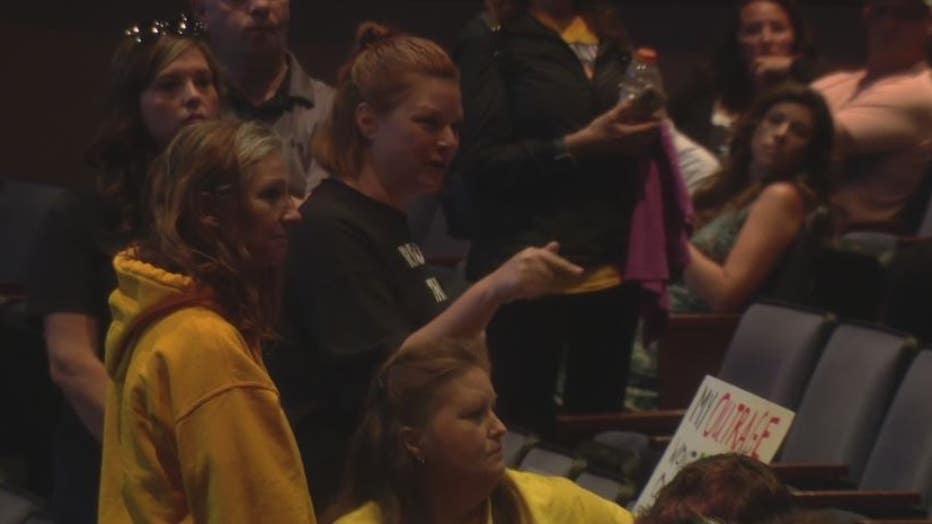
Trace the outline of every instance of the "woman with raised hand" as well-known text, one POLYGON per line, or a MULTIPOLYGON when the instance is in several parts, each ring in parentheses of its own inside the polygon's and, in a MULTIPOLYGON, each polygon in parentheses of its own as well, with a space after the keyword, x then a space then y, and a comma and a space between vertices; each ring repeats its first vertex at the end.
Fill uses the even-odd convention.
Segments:
POLYGON ((316 522, 295 440, 279 401, 279 395, 262 362, 262 344, 274 337, 282 271, 288 247, 287 228, 299 218, 288 190, 288 168, 282 153, 282 142, 273 132, 255 123, 214 121, 183 129, 153 165, 149 206, 153 218, 145 239, 118 254, 114 260, 119 285, 110 300, 114 318, 106 339, 106 367, 112 382, 107 394, 101 479, 100 522, 164 522, 283 523, 316 522))
POLYGON ((458 148, 458 127, 462 118, 458 72, 449 57, 436 43, 367 23, 359 27, 356 52, 344 70, 331 113, 316 137, 315 156, 334 177, 324 181, 301 207, 302 222, 295 228, 286 288, 287 346, 276 352, 273 373, 286 398, 286 406, 294 411, 293 418, 315 499, 325 501, 337 487, 348 440, 357 423, 368 383, 380 363, 406 341, 430 340, 440 336, 478 336, 501 304, 560 290, 578 278, 582 269, 559 256, 557 243, 523 250, 453 300, 426 268, 423 254, 412 240, 405 214, 415 198, 437 190, 458 148))
POLYGON ((632 54, 616 8, 605 0, 486 0, 487 10, 468 24, 459 39, 454 54, 461 69, 465 114, 463 150, 455 166, 471 193, 477 219, 467 263, 467 277, 480 279, 519 250, 557 239, 566 258, 586 269, 585 278, 561 294, 510 304, 499 311, 486 331, 503 420, 547 436, 553 434, 559 369, 563 367, 562 409, 572 413, 609 411, 621 408, 639 307, 640 287, 624 279, 633 210, 642 190, 640 172, 659 136, 658 118, 636 110, 635 104, 619 104, 619 88, 632 54))
POLYGON ((732 11, 722 43, 708 66, 698 71, 679 93, 672 95, 669 111, 678 128, 724 161, 738 121, 756 99, 772 88, 786 81, 807 83, 815 78, 815 52, 809 29, 795 0, 737 0, 732 11))
POLYGON ((111 262, 113 254, 143 233, 143 193, 149 164, 184 125, 216 117, 220 111, 221 92, 217 67, 197 28, 183 17, 173 22, 152 22, 130 26, 112 57, 106 116, 86 158, 97 171, 96 189, 65 193, 48 214, 31 265, 29 292, 31 309, 44 320, 43 332, 48 352, 51 379, 62 390, 66 401, 55 439, 52 513, 58 522, 96 522, 105 390, 108 381, 102 360, 104 335, 111 320, 106 298, 117 285, 111 262))
POLYGON ((340 524, 395 524, 399 523, 448 524, 573 524, 577 523, 632 524, 632 515, 619 506, 581 488, 568 479, 507 470, 503 462, 503 439, 506 429, 494 412, 496 396, 490 377, 484 346, 445 339, 404 346, 384 364, 371 385, 362 422, 353 440, 345 480, 336 505, 325 513, 324 522, 340 524))

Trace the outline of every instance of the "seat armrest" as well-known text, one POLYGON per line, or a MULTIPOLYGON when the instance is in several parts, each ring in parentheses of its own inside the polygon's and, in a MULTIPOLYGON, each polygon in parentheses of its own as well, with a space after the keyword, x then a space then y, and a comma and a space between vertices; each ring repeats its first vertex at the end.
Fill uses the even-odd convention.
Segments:
POLYGON ((830 491, 800 491, 792 492, 792 497, 797 506, 809 508, 839 508, 872 517, 888 518, 899 517, 917 517, 924 516, 919 507, 922 498, 918 492, 910 491, 866 491, 844 490, 832 490, 830 491))
POLYGON ((659 411, 599 413, 585 414, 563 415, 557 416, 557 433, 562 440, 571 442, 586 438, 599 432, 613 430, 638 432, 649 435, 669 435, 674 433, 685 412, 684 410, 661 410, 659 411))
POLYGON ((814 486, 823 487, 831 485, 838 486, 848 480, 849 470, 847 465, 839 464, 793 463, 772 463, 768 466, 783 483, 799 487, 805 487, 814 486))

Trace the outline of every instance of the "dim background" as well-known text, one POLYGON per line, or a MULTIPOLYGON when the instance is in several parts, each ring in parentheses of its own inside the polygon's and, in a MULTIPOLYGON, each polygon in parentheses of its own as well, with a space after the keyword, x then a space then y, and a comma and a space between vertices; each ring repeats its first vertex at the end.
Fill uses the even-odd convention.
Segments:
MULTIPOLYGON (((70 0, 40 0, 6 3, 0 24, 0 64, 3 108, 0 119, 3 159, 0 176, 69 186, 89 179, 89 170, 83 166, 82 156, 95 131, 103 109, 109 57, 127 25, 148 18, 171 18, 189 5, 186 0, 101 0, 85 2, 70 0)), ((480 0, 291 0, 292 18, 290 38, 292 49, 309 74, 333 83, 337 69, 346 56, 356 24, 366 19, 387 23, 449 46, 465 22, 479 11, 480 0)), ((625 25, 636 44, 656 47, 668 87, 678 85, 720 42, 731 2, 704 0, 618 0, 618 5, 625 25)), ((810 21, 824 67, 833 68, 857 65, 863 56, 863 32, 858 1, 814 0, 801 2, 805 17, 810 21)))

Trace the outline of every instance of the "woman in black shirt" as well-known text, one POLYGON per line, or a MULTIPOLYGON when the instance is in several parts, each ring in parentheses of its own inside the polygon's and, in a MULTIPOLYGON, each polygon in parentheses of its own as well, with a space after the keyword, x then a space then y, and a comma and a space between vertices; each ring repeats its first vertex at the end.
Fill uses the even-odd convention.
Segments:
POLYGON ((402 344, 449 337, 478 337, 496 309, 504 303, 557 290, 577 279, 582 269, 557 255, 557 244, 523 250, 451 302, 438 280, 426 272, 425 259, 406 226, 406 211, 416 198, 437 190, 458 147, 457 129, 462 114, 457 68, 441 48, 429 40, 397 34, 372 23, 359 27, 357 50, 344 72, 330 115, 314 142, 315 156, 334 177, 323 182, 301 207, 302 221, 293 229, 292 253, 285 290, 286 346, 274 354, 270 366, 292 416, 315 501, 324 508, 336 490, 348 441, 360 416, 367 385, 378 365, 402 344))
POLYGON ((569 412, 610 411, 622 405, 637 313, 638 287, 623 281, 631 214, 638 196, 638 162, 657 138, 657 121, 636 119, 629 105, 619 105, 619 85, 632 56, 614 9, 602 1, 489 0, 489 10, 467 26, 454 53, 462 72, 465 119, 463 146, 457 166, 473 196, 477 221, 466 274, 476 279, 525 246, 540 246, 552 239, 559 241, 563 256, 587 269, 584 283, 559 295, 502 307, 487 332, 495 386, 500 396, 499 409, 504 421, 548 435, 552 432, 557 371, 565 356, 564 406, 569 412))

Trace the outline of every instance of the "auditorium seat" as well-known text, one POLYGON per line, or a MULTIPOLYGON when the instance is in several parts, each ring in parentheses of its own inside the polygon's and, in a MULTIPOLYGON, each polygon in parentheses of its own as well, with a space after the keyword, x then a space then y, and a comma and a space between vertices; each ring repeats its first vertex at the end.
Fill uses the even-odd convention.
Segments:
POLYGON ((537 444, 528 451, 520 463, 518 469, 523 471, 550 476, 572 477, 586 465, 573 457, 570 453, 553 447, 549 445, 537 444))
POLYGON ((866 461, 892 397, 910 359, 915 353, 915 343, 904 334, 873 326, 845 323, 836 328, 829 339, 805 392, 780 457, 781 462, 798 463, 844 464, 848 466, 849 478, 854 483, 860 480, 866 461))

